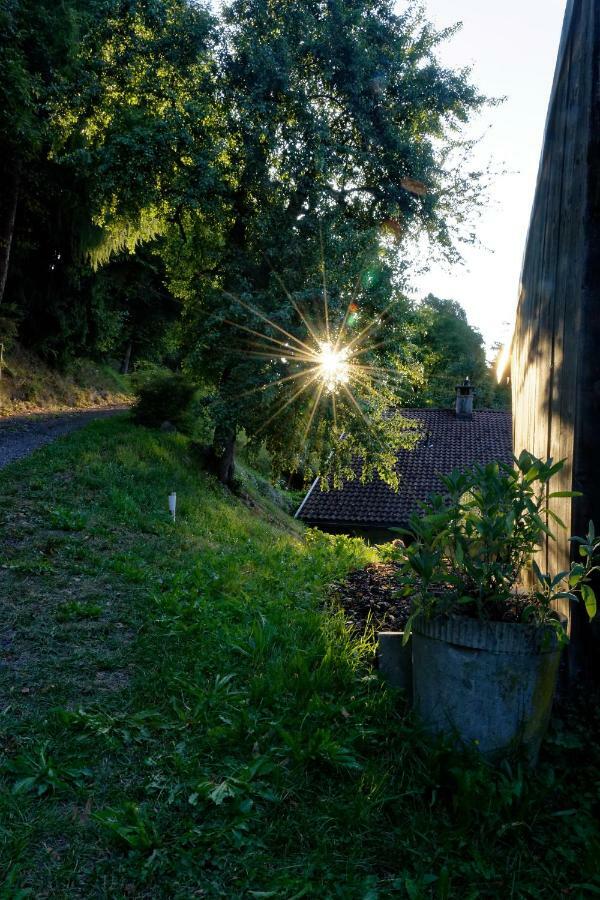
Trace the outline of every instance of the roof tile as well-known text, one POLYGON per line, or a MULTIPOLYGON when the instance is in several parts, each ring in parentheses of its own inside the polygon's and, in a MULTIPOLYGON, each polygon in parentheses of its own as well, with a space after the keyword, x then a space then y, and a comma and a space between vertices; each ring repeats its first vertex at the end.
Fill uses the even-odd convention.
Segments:
POLYGON ((345 483, 341 490, 320 491, 317 484, 309 493, 298 513, 298 518, 311 525, 347 525, 367 527, 405 527, 411 515, 430 494, 442 490, 440 477, 457 469, 465 470, 477 463, 486 464, 494 461, 512 463, 512 420, 510 412, 486 410, 475 411, 472 421, 458 420, 453 411, 440 409, 402 410, 403 416, 420 420, 425 436, 414 450, 401 450, 398 454, 397 470, 400 476, 400 488, 396 493, 377 477, 372 482, 362 485, 359 479, 345 483))

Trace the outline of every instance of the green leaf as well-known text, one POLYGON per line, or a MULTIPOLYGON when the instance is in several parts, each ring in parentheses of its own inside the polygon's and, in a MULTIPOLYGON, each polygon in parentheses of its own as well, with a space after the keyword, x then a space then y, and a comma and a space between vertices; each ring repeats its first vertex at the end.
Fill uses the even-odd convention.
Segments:
POLYGON ((413 624, 415 620, 420 613, 416 611, 411 614, 406 623, 404 631, 403 646, 407 645, 410 639, 412 632, 413 624))
POLYGON ((541 525, 541 529, 550 539, 555 541, 556 540, 555 536, 548 526, 543 523, 541 525))
POLYGON ((541 570, 537 562, 534 560, 532 563, 532 567, 535 575, 537 579, 540 583, 545 585, 549 583, 549 576, 544 574, 541 570))
POLYGON ((565 462, 564 460, 555 464, 548 470, 547 475, 548 480, 561 471, 564 467, 565 462))
POLYGON ((575 498, 584 496, 581 492, 576 491, 557 491, 559 492, 554 492, 549 495, 548 499, 563 498, 575 498))
POLYGON ((576 595, 570 592, 565 591, 556 594, 553 599, 567 599, 576 602, 578 599, 576 595))
POLYGON ((552 580, 551 585, 552 588, 556 587, 559 584, 569 575, 569 571, 559 572, 552 580))
POLYGON ((36 785, 37 779, 34 775, 30 777, 25 777, 17 780, 14 784, 12 790, 12 794, 17 794, 26 792, 32 789, 36 785))
POLYGON ((561 528, 566 529, 566 525, 562 519, 552 510, 548 509, 547 512, 548 514, 561 528))
POLYGON ((595 592, 590 585, 584 584, 580 588, 585 607, 590 620, 594 619, 597 613, 597 600, 595 592))
POLYGON ((209 795, 209 799, 213 801, 218 806, 222 805, 225 800, 234 796, 234 792, 228 783, 224 781, 216 787, 209 795))

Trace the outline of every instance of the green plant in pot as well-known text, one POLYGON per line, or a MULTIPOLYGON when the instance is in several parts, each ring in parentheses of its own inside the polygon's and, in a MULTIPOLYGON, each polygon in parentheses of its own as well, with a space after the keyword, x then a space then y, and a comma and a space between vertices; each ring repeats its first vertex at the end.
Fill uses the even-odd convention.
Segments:
POLYGON ((543 462, 524 452, 512 466, 492 464, 442 478, 447 493, 430 497, 421 516, 413 516, 410 523, 411 544, 400 552, 400 592, 412 598, 413 610, 404 637, 413 636, 413 697, 416 711, 431 731, 455 736, 465 744, 476 745, 490 760, 520 748, 531 763, 535 764, 551 712, 562 648, 567 643, 566 622, 554 609, 558 600, 583 601, 591 619, 596 615, 596 599, 591 583, 600 553, 600 541, 591 522, 588 537, 571 539, 579 548, 579 560, 567 571, 547 576, 533 560, 546 534, 555 539, 549 523, 564 526, 548 504, 556 496, 578 496, 574 493, 552 493, 548 484, 565 463, 543 462), (522 573, 533 565, 537 584, 528 589, 521 584, 522 573))

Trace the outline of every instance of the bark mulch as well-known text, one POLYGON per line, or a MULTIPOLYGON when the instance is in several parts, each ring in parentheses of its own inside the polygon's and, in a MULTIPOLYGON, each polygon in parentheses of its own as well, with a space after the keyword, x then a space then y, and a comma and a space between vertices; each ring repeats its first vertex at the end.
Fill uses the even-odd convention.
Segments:
POLYGON ((377 631, 402 631, 410 614, 410 600, 397 596, 398 586, 396 578, 397 568, 394 564, 374 564, 364 569, 352 572, 344 582, 334 585, 333 596, 342 608, 350 626, 362 633, 371 628, 377 631))

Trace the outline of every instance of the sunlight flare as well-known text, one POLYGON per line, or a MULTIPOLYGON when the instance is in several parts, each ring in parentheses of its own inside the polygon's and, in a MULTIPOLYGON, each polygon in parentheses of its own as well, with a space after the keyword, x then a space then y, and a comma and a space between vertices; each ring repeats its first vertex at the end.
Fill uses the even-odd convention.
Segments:
POLYGON ((243 350, 245 357, 272 362, 270 377, 241 396, 283 388, 291 388, 291 396, 273 395, 274 407, 270 416, 259 430, 259 434, 294 403, 311 391, 312 396, 308 404, 303 442, 307 437, 325 403, 331 404, 334 426, 337 430, 338 403, 353 409, 370 430, 371 424, 365 412, 371 401, 399 381, 398 373, 368 363, 364 358, 389 341, 372 342, 372 333, 382 326, 390 310, 398 301, 394 300, 370 320, 363 322, 358 300, 362 276, 357 279, 341 322, 335 328, 331 319, 326 275, 322 264, 322 320, 317 324, 288 290, 281 278, 269 264, 271 271, 307 331, 301 338, 240 297, 225 291, 224 295, 262 322, 265 330, 227 319, 226 323, 253 339, 243 350), (355 329, 360 321, 362 328, 355 329))
POLYGON ((319 377, 329 393, 334 393, 340 386, 349 383, 351 376, 350 350, 346 347, 338 348, 331 343, 327 341, 320 343, 320 347, 318 355, 319 377))

